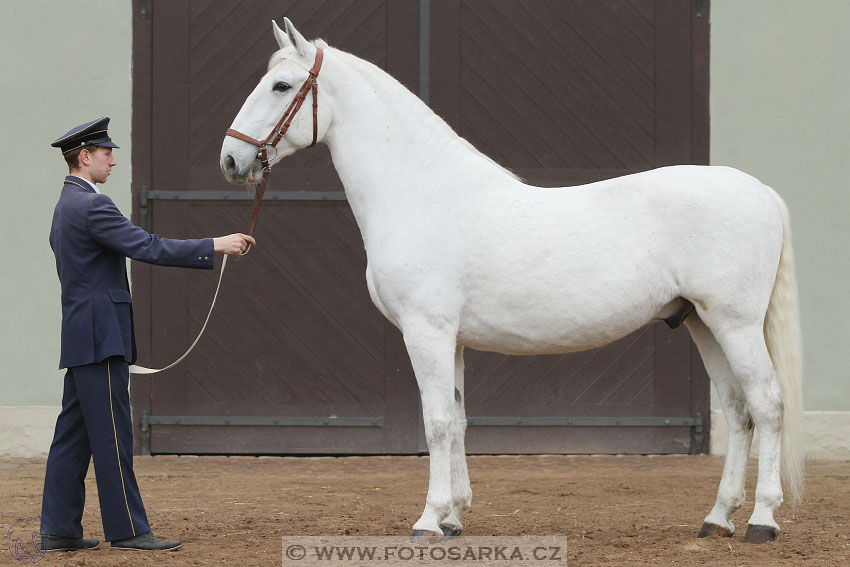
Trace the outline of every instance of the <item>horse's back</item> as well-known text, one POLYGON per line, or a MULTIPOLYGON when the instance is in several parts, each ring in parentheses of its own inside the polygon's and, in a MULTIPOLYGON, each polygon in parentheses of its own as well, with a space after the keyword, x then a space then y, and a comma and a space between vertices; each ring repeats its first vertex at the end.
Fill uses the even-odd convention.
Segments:
POLYGON ((611 342, 659 316, 682 296, 703 304, 741 303, 741 297, 771 286, 781 242, 781 215, 777 195, 754 178, 731 168, 679 166, 650 171, 577 187, 552 189, 525 187, 508 191, 481 216, 479 229, 489 238, 466 242, 473 250, 461 281, 464 302, 459 333, 472 347, 510 352, 552 352, 584 349, 611 342))

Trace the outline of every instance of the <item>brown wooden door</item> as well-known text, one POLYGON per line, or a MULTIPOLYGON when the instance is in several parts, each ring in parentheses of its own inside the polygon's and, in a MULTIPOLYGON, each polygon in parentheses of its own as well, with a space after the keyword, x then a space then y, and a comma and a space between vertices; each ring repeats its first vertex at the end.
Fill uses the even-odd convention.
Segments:
MULTIPOLYGON (((707 15, 695 13, 696 5, 680 1, 513 1, 432 1, 431 25, 441 40, 432 44, 430 67, 430 105, 476 147, 535 186, 569 186, 679 163, 708 163, 705 61, 707 57, 707 15)), ((672 332, 659 322, 605 348, 563 356, 513 357, 487 353, 467 353, 467 413, 472 418, 467 440, 469 452, 687 452, 693 445, 690 427, 598 427, 606 417, 690 416, 707 413, 707 383, 696 352, 685 329, 672 332), (559 426, 539 426, 565 416, 585 418, 586 428, 562 421, 559 426), (511 425, 515 417, 524 417, 523 426, 511 425)))
MULTIPOLYGON (((396 453, 416 451, 417 406, 415 382, 398 378, 398 359, 403 350, 400 337, 372 305, 365 283, 365 251, 348 203, 338 198, 342 188, 324 145, 298 154, 275 170, 269 190, 288 199, 265 202, 255 235, 259 244, 247 257, 230 261, 215 312, 200 345, 183 364, 162 376, 134 378, 134 409, 141 430, 140 446, 154 453, 396 453)), ((134 139, 134 190, 148 206, 136 216, 157 234, 178 237, 217 235, 246 230, 252 202, 220 200, 234 191, 219 172, 218 159, 224 132, 265 70, 268 58, 277 47, 271 32, 271 20, 289 16, 310 37, 322 36, 337 47, 357 53, 405 81, 416 77, 415 54, 405 31, 412 26, 415 44, 417 6, 380 0, 350 2, 247 2, 175 1, 153 2, 145 21, 136 15, 136 60, 149 56, 136 75, 134 139), (162 198, 163 192, 188 199, 162 198)), ((179 356, 204 321, 217 274, 135 265, 133 274, 139 345, 143 360, 159 364, 179 356)))
MULTIPOLYGON (((672 1, 487 2, 363 0, 353 1, 134 1, 134 89, 133 164, 134 219, 160 236, 197 237, 245 230, 252 204, 224 180, 217 163, 223 133, 264 71, 268 57, 275 47, 270 20, 290 16, 301 32, 372 61, 427 98, 438 113, 481 150, 536 185, 569 185, 673 163, 707 163, 707 13, 698 18, 689 3, 672 1), (423 29, 430 48, 419 50, 423 29)), ((290 157, 275 169, 256 233, 260 245, 247 257, 229 262, 217 308, 198 347, 182 365, 161 375, 133 378, 132 390, 138 449, 157 453, 295 454, 300 453, 413 453, 423 450, 417 390, 399 332, 382 318, 367 296, 363 244, 326 149, 321 147, 290 157)), ((670 427, 647 418, 684 418, 707 413, 707 380, 686 332, 653 325, 604 349, 565 356, 511 357, 467 351, 468 449, 474 452, 687 452, 708 442, 692 443, 693 426, 670 427)), ((215 286, 216 273, 169 269, 133 263, 133 290, 140 363, 165 364, 180 355, 202 324, 215 286)))

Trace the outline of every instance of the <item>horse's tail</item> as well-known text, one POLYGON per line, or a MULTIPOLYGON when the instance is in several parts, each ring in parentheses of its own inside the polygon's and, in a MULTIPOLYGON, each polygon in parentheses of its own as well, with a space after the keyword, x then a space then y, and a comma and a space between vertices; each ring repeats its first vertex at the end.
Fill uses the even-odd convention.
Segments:
POLYGON ((781 429, 781 472, 785 486, 795 503, 801 499, 803 490, 805 453, 803 434, 803 395, 802 391, 803 359, 802 338, 800 328, 799 300, 794 257, 791 240, 790 217, 786 204, 778 197, 782 215, 783 235, 779 265, 764 324, 765 339, 769 353, 775 368, 782 393, 784 407, 781 429))

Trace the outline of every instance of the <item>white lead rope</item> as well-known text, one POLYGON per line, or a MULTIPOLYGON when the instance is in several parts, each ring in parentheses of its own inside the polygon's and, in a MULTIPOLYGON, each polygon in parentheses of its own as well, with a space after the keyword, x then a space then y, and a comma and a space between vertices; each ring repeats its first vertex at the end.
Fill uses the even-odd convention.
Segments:
POLYGON ((217 286, 215 292, 207 317, 198 335, 186 352, 175 361, 166 367, 159 369, 153 369, 135 365, 129 367, 130 374, 151 374, 158 373, 171 368, 175 366, 184 360, 194 348, 203 334, 212 313, 219 291, 228 256, 227 254, 224 254, 217 286))

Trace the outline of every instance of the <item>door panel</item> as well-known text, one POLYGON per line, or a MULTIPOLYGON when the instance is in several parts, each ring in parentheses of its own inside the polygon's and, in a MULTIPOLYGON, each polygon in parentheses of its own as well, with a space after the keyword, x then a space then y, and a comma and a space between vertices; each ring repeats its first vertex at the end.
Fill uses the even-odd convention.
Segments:
MULTIPOLYGON (((413 91, 425 95, 436 112, 479 149, 535 186, 571 186, 673 163, 708 163, 708 2, 616 0, 522 1, 433 0, 424 4, 411 1, 135 0, 133 158, 134 219, 162 236, 185 238, 245 231, 252 203, 237 198, 219 171, 218 156, 224 132, 266 68, 268 57, 276 48, 269 21, 289 16, 306 37, 320 37, 385 69, 413 91), (428 21, 420 21, 420 6, 430 5, 428 21), (419 49, 423 33, 430 47, 419 49)), ((417 388, 399 331, 384 320, 369 299, 364 276, 366 261, 362 240, 325 146, 293 155, 273 170, 269 191, 290 197, 265 201, 256 234, 259 244, 247 257, 232 260, 205 336, 187 361, 159 377, 134 377, 132 391, 138 448, 156 453, 414 453, 424 450, 417 388)), ((605 348, 562 356, 512 357, 466 350, 467 449, 471 452, 685 452, 707 449, 707 436, 698 437, 698 421, 707 431, 708 381, 687 331, 653 324, 605 348)), ((133 289, 140 363, 165 364, 180 355, 203 323, 217 278, 215 273, 169 269, 133 263, 133 289)))

